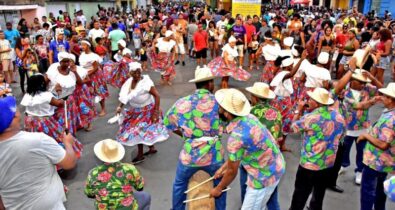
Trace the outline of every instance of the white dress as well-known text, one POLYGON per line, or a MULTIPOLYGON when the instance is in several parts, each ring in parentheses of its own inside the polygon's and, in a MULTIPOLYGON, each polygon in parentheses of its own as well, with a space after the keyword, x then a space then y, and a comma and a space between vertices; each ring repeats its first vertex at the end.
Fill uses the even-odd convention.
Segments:
POLYGON ((74 92, 76 85, 77 78, 76 77, 74 73, 70 71, 68 75, 64 75, 59 72, 58 67, 61 65, 58 63, 53 63, 48 69, 48 70, 46 74, 47 75, 49 80, 50 80, 49 87, 49 91, 56 95, 58 94, 55 90, 56 83, 60 85, 62 89, 61 93, 57 96, 60 98, 64 98, 70 95, 74 92))

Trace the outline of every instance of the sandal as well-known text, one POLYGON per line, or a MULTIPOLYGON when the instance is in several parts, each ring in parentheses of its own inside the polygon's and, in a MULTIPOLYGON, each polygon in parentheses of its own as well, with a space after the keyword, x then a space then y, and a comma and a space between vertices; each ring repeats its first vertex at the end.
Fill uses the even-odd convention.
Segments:
POLYGON ((137 157, 132 160, 132 164, 136 165, 137 164, 141 163, 145 161, 145 157, 143 156, 144 157, 139 157, 141 158, 137 157))
POLYGON ((159 151, 155 150, 150 150, 146 152, 142 155, 147 156, 152 155, 157 153, 159 151))

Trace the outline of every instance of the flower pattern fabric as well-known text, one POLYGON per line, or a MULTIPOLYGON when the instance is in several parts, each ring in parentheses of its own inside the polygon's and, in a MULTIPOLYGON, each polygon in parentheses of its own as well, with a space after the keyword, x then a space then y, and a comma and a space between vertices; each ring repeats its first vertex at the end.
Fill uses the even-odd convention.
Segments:
POLYGON ((251 113, 252 114, 256 116, 262 124, 266 126, 266 127, 271 133, 274 138, 274 139, 278 141, 282 136, 282 117, 281 112, 277 109, 273 107, 268 103, 262 102, 264 103, 259 103, 252 108, 251 113))
POLYGON ((358 110, 354 109, 355 105, 361 102, 369 100, 370 97, 372 97, 377 94, 377 89, 376 87, 371 85, 372 84, 366 84, 364 88, 361 91, 360 97, 359 99, 355 99, 351 90, 349 86, 347 87, 345 92, 344 95, 344 103, 346 107, 348 113, 346 121, 347 121, 347 130, 354 130, 352 131, 358 130, 365 129, 369 128, 370 124, 369 117, 369 109, 360 109, 358 110))
POLYGON ((382 150, 376 147, 369 142, 367 142, 364 151, 363 159, 363 163, 367 166, 377 171, 382 172, 391 173, 395 171, 395 126, 394 128, 395 120, 395 110, 391 110, 383 113, 378 120, 374 125, 369 132, 373 137, 378 139, 379 141, 383 141, 391 145, 387 150, 382 150))
POLYGON ((86 181, 85 194, 90 197, 94 196, 96 200, 95 205, 96 209, 102 210, 113 209, 125 209, 138 210, 138 205, 137 200, 134 199, 133 194, 133 188, 139 191, 143 189, 144 185, 144 180, 136 168, 131 164, 116 162, 118 163, 106 164, 95 167, 90 171, 86 181))
POLYGON ((218 111, 219 110, 219 106, 213 94, 204 89, 199 89, 193 94, 180 99, 169 109, 164 119, 164 123, 169 130, 179 130, 183 133, 184 145, 179 157, 182 163, 187 166, 196 167, 212 165, 222 163, 223 161, 224 150, 220 141, 220 140, 213 139, 208 141, 197 141, 196 139, 204 137, 215 137, 220 135, 220 123, 218 111))
POLYGON ((267 128, 253 115, 250 114, 244 117, 238 117, 232 120, 226 128, 227 131, 230 135, 228 140, 227 149, 229 153, 229 160, 234 161, 241 161, 241 165, 245 168, 248 174, 247 183, 248 186, 255 189, 261 189, 272 185, 279 181, 282 176, 285 172, 285 161, 283 156, 276 144, 275 140, 267 128))
POLYGON ((235 79, 235 80, 244 81, 248 81, 251 76, 251 74, 245 70, 239 67, 234 63, 229 64, 228 68, 223 58, 222 57, 218 57, 209 62, 207 66, 209 67, 213 75, 218 77, 222 77, 229 76, 235 79))
POLYGON ((77 117, 77 128, 83 128, 87 126, 88 126, 88 124, 92 123, 95 118, 97 115, 96 106, 94 102, 94 98, 92 94, 90 93, 89 88, 86 84, 78 85, 77 83, 75 91, 73 93, 75 99, 77 103, 78 108, 77 117))
POLYGON ((387 195, 391 200, 395 202, 395 176, 392 176, 392 177, 385 181, 384 184, 384 190, 387 195))
POLYGON ((260 81, 269 84, 273 80, 275 71, 276 69, 274 63, 274 61, 267 61, 263 68, 263 71, 261 75, 260 81))
POLYGON ((133 59, 126 58, 124 57, 121 61, 117 62, 110 61, 106 62, 103 66, 104 75, 109 84, 117 88, 121 88, 122 86, 129 77, 129 68, 128 64, 134 61, 133 60, 133 59))
POLYGON ((291 125, 294 132, 303 132, 303 138, 301 152, 300 165, 307 169, 317 171, 332 167, 334 164, 339 142, 343 135, 346 124, 344 118, 337 109, 333 109, 324 106, 316 109, 300 118, 291 125))

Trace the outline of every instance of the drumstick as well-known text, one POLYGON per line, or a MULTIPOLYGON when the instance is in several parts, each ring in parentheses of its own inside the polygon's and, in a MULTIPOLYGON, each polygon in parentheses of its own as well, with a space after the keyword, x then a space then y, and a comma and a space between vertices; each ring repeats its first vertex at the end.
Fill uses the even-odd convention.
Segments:
MULTIPOLYGON (((183 203, 186 203, 202 199, 209 198, 210 196, 210 194, 206 195, 199 197, 183 201, 183 203)), ((225 192, 231 189, 232 188, 227 188, 223 190, 221 191, 224 192, 225 192)))
POLYGON ((208 182, 214 179, 216 177, 212 176, 214 177, 211 177, 208 179, 196 185, 184 192, 185 193, 187 193, 195 189, 208 182))
POLYGON ((67 135, 68 132, 68 123, 67 108, 67 103, 65 99, 64 103, 64 107, 65 121, 65 131, 67 135))

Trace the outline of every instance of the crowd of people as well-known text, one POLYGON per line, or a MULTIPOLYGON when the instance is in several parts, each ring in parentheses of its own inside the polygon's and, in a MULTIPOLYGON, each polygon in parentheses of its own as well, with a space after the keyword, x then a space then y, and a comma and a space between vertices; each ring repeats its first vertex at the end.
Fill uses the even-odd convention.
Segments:
POLYGON ((203 4, 165 2, 161 4, 134 10, 130 13, 99 6, 97 14, 88 21, 81 10, 75 12, 74 17, 63 11, 36 19, 31 23, 22 17, 16 29, 11 22, 6 23, 6 29, 0 31, 0 167, 0 209, 65 209, 67 188, 58 175, 75 167, 85 148, 76 135, 80 131, 91 132, 95 127, 95 119, 107 115, 106 101, 109 97, 109 88, 119 89, 119 103, 109 123, 119 123, 119 129, 114 138, 96 142, 93 153, 104 163, 90 170, 84 191, 87 196, 95 199, 95 209, 150 209, 151 198, 149 193, 144 191, 144 180, 135 165, 142 163, 149 156, 157 153, 156 143, 168 140, 171 132, 183 139, 172 190, 172 209, 184 210, 189 179, 201 169, 214 178, 214 186, 209 195, 215 198, 215 209, 226 209, 226 190, 239 172, 242 210, 259 209, 279 210, 278 187, 287 167, 283 153, 290 150, 284 145, 289 133, 300 133, 302 141, 299 161, 290 210, 302 210, 307 205, 310 210, 322 210, 326 189, 343 194, 343 189, 337 185, 338 176, 346 172, 350 164, 351 147, 356 144, 355 184, 360 185, 360 210, 385 210, 387 196, 395 202, 395 176, 387 176, 395 173, 395 83, 391 82, 385 85, 384 74, 389 71, 395 78, 395 65, 391 64, 395 51, 395 22, 387 10, 382 18, 373 11, 363 15, 355 7, 348 10, 268 4, 262 7, 262 14, 241 15, 210 8, 203 4), (195 92, 179 99, 165 112, 161 107, 161 98, 153 80, 144 72, 153 71, 160 73, 160 85, 172 85, 179 66, 185 66, 187 62, 196 63, 195 76, 188 82, 196 84, 195 92), (125 154, 125 146, 136 146, 139 151, 130 164, 121 162, 125 154), (378 120, 374 124, 369 121, 369 109, 376 104, 384 108, 378 120), (247 83, 242 91, 231 87, 230 78, 247 83), (22 93, 20 104, 23 115, 19 110, 14 89, 19 87, 22 93), (216 91, 214 80, 221 78, 220 86, 216 91), (252 76, 255 71, 259 72, 259 77, 252 76), (149 147, 144 153, 144 145, 149 147))

